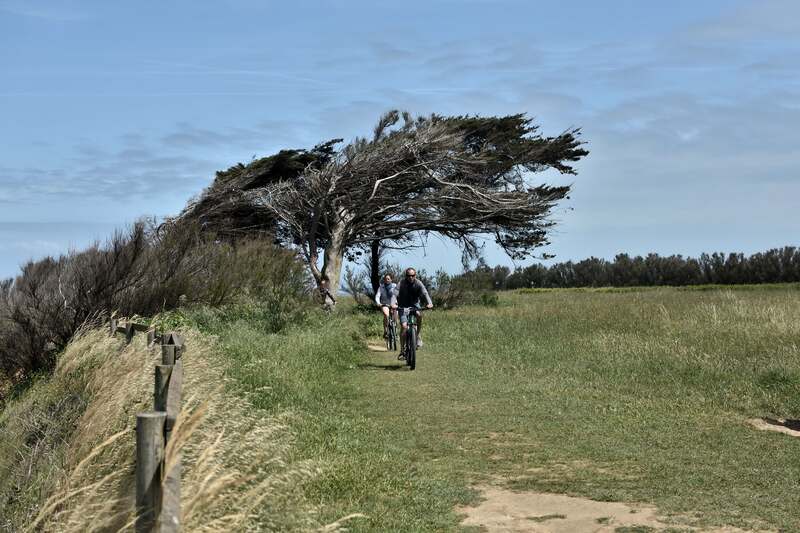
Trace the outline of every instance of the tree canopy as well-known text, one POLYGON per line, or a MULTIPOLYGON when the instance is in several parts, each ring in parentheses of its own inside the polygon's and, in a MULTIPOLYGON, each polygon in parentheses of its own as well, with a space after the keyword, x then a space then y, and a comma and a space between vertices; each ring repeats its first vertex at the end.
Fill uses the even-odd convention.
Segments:
POLYGON ((216 181, 182 213, 181 218, 195 220, 219 234, 230 235, 267 231, 285 245, 299 247, 315 280, 330 279, 331 287, 337 290, 344 255, 357 248, 366 247, 378 240, 407 242, 433 232, 457 241, 468 252, 475 249, 475 237, 492 234, 498 245, 515 259, 527 256, 537 247, 547 243, 547 231, 555 224, 548 218, 553 206, 568 195, 570 187, 531 183, 533 174, 552 168, 563 174, 576 174, 572 164, 588 154, 575 128, 554 137, 542 137, 537 126, 523 114, 495 117, 433 115, 414 118, 410 114, 391 111, 381 117, 371 136, 358 138, 336 150, 342 139, 331 140, 308 150, 289 150, 217 173, 216 181))

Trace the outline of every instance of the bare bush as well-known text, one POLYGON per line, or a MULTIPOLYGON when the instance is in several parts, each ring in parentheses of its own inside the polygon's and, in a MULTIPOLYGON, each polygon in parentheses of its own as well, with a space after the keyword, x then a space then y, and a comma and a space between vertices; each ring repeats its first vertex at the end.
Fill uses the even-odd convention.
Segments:
POLYGON ((348 266, 345 270, 342 282, 344 291, 352 296, 356 304, 361 307, 369 307, 374 304, 372 300, 374 294, 369 286, 367 273, 362 270, 357 270, 348 266))
POLYGON ((138 222, 125 231, 118 231, 104 245, 96 244, 82 251, 73 251, 56 259, 51 257, 26 264, 15 281, 0 283, 0 372, 15 382, 33 373, 54 368, 56 354, 83 324, 96 321, 113 313, 129 316, 140 315, 148 316, 186 304, 223 305, 242 295, 266 302, 280 315, 286 308, 297 304, 309 284, 303 269, 291 253, 277 248, 265 241, 221 242, 201 233, 190 224, 156 227, 152 223, 138 222))

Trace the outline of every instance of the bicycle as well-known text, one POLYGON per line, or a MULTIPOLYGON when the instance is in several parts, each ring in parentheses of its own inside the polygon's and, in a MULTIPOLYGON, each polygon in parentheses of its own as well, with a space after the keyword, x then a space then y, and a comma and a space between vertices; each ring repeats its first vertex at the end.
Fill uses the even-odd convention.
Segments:
POLYGON ((388 351, 393 351, 397 350, 397 337, 396 324, 394 318, 394 311, 390 306, 389 311, 389 316, 387 320, 387 324, 385 330, 386 342, 386 346, 388 351))
POLYGON ((400 357, 404 358, 411 371, 416 368, 417 335, 417 314, 420 308, 416 306, 405 308, 403 308, 403 312, 408 314, 408 328, 406 329, 404 346, 400 357))

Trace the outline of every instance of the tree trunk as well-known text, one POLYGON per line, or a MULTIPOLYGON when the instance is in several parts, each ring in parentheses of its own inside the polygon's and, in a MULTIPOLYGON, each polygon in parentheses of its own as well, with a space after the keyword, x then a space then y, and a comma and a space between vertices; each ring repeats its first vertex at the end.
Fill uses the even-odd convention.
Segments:
POLYGON ((343 260, 343 252, 335 251, 332 246, 325 250, 327 266, 324 273, 328 278, 328 284, 330 292, 336 297, 337 297, 340 286, 340 282, 343 260))
POLYGON ((379 271, 380 267, 380 240, 371 241, 370 275, 370 279, 373 291, 373 293, 377 292, 380 284, 381 274, 379 271))
POLYGON ((323 278, 327 276, 328 282, 328 287, 334 298, 338 297, 338 293, 340 286, 342 268, 345 249, 344 242, 344 228, 335 228, 331 233, 330 240, 324 252, 324 260, 322 274, 323 278))

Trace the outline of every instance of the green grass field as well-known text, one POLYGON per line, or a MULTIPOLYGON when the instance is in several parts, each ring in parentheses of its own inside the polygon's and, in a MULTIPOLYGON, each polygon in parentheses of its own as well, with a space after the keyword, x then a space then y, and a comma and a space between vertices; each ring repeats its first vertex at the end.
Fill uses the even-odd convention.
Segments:
POLYGON ((306 495, 319 506, 323 523, 354 512, 368 515, 350 522, 353 531, 407 531, 458 530, 460 519, 453 507, 478 501, 475 486, 489 483, 514 489, 564 493, 605 501, 642 502, 654 505, 672 524, 800 530, 800 438, 752 429, 745 420, 763 416, 800 418, 800 298, 794 289, 680 291, 672 289, 614 292, 559 290, 501 295, 499 307, 433 311, 426 316, 418 369, 410 373, 389 355, 365 348, 365 336, 379 343, 379 315, 343 314, 279 335, 262 334, 257 320, 220 321, 204 318, 200 325, 220 335, 231 375, 256 406, 273 412, 292 411, 296 458, 317 460, 323 473, 305 487, 306 495))
MULTIPOLYGON (((382 342, 379 313, 362 314, 344 304, 334 316, 311 311, 301 323, 271 335, 271 318, 255 305, 172 312, 160 317, 163 326, 192 332, 185 370, 199 401, 207 400, 217 415, 193 446, 200 451, 216 438, 217 422, 227 421, 219 451, 233 470, 261 472, 269 484, 266 502, 241 520, 250 529, 313 529, 355 513, 364 514, 345 523, 350 531, 465 531, 457 507, 479 503, 484 486, 526 493, 542 492, 656 507, 668 532, 733 525, 747 530, 800 531, 800 438, 753 429, 746 420, 756 417, 800 419, 800 292, 792 286, 736 289, 556 290, 501 293, 499 305, 430 312, 426 316, 417 370, 411 373, 391 355, 368 347, 382 342)), ((152 372, 142 340, 127 350, 100 330, 76 342, 63 354, 59 371, 19 392, 0 414, 0 496, 0 529, 27 523, 53 491, 83 450, 133 422, 132 412, 150 401, 152 372), (114 371, 128 377, 106 379, 114 371)), ((133 441, 123 438, 115 456, 102 468, 130 471, 133 441)), ((247 505, 219 498, 215 508, 194 510, 195 521, 247 505)), ((570 509, 525 517, 531 524, 563 519, 570 509)), ((645 525, 618 526, 617 533, 652 530, 645 525)), ((110 489, 88 500, 101 503, 118 495, 110 489)), ((70 512, 90 509, 75 501, 70 512)))

